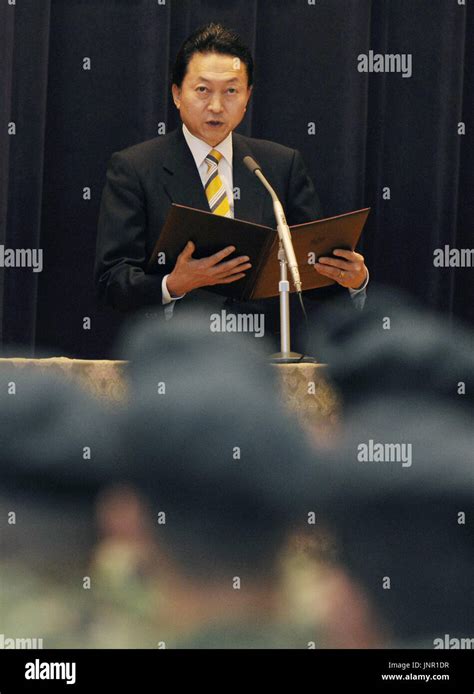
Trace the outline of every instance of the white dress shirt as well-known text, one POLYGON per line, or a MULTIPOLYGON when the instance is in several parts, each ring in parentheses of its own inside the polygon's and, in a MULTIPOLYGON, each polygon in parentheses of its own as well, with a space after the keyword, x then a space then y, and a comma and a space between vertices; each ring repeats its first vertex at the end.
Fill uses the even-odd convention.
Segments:
MULTIPOLYGON (((206 181, 208 168, 205 159, 213 148, 221 153, 222 157, 218 164, 218 172, 226 191, 230 206, 230 216, 234 217, 233 179, 232 166, 233 155, 232 138, 232 132, 229 133, 225 139, 214 147, 211 146, 191 133, 183 122, 182 128, 183 134, 192 154, 204 186, 206 181)), ((167 279, 169 275, 165 275, 162 281, 162 304, 167 307, 165 309, 166 318, 171 318, 173 311, 175 301, 184 297, 184 295, 177 297, 171 297, 167 287, 167 279)), ((349 289, 350 294, 358 308, 362 308, 365 302, 366 294, 365 290, 369 280, 368 273, 366 280, 362 286, 358 289, 349 289)))
MULTIPOLYGON (((211 146, 195 136, 191 133, 184 123, 182 126, 184 136, 192 154, 201 178, 204 187, 207 177, 208 168, 205 159, 213 148, 222 153, 222 157, 218 164, 218 172, 226 191, 230 206, 230 214, 233 219, 234 215, 233 181, 232 168, 233 149, 232 144, 232 132, 230 132, 224 140, 214 147, 211 146)), ((162 285, 162 301, 163 305, 171 304, 170 309, 173 305, 174 301, 183 297, 171 297, 166 282, 168 275, 163 278, 162 285)), ((168 316, 171 317, 171 311, 168 311, 168 316)))

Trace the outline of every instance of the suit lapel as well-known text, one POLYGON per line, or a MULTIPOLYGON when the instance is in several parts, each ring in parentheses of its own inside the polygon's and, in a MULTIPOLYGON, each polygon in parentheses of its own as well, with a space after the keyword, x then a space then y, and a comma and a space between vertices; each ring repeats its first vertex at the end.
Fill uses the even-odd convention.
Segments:
POLYGON ((209 211, 209 206, 195 161, 183 135, 181 127, 173 132, 174 137, 170 144, 169 151, 163 162, 165 181, 164 186, 170 199, 174 203, 209 211))
POLYGON ((234 197, 234 217, 238 219, 247 220, 260 224, 264 224, 264 207, 265 197, 267 194, 263 187, 253 174, 249 171, 243 162, 243 158, 247 155, 254 156, 245 141, 240 135, 233 133, 233 187, 238 189, 240 197, 234 197))
MULTIPOLYGON (((181 127, 178 127, 173 133, 168 152, 163 161, 163 168, 165 180, 164 186, 171 202, 209 211, 209 206, 198 170, 191 152, 183 135, 181 127)), ((248 220, 260 224, 264 224, 264 209, 267 193, 256 178, 246 167, 243 163, 243 158, 247 155, 254 156, 243 137, 233 132, 233 187, 238 189, 238 195, 234 200, 234 215, 236 219, 248 220)))

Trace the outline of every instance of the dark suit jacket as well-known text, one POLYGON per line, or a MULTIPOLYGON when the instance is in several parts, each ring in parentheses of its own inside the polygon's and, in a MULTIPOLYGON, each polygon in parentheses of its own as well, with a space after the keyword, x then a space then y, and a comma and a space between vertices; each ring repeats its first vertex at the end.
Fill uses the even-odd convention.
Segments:
MULTIPOLYGON (((109 164, 100 210, 95 271, 95 279, 101 299, 109 306, 120 311, 127 312, 149 306, 160 307, 162 299, 161 288, 162 277, 173 269, 164 267, 162 274, 146 275, 144 270, 172 202, 183 204, 208 211, 210 207, 193 157, 180 127, 168 134, 133 146, 113 154, 109 164)), ((279 196, 285 209, 289 225, 307 222, 322 216, 318 197, 298 151, 269 141, 251 138, 233 132, 233 186, 240 188, 240 199, 234 199, 234 217, 276 228, 271 198, 258 180, 243 164, 244 155, 250 154, 257 160, 279 196)), ((267 316, 267 326, 272 332, 272 325, 276 325, 277 300, 272 299, 237 305, 244 311, 264 310, 267 316)), ((309 299, 319 300, 340 291, 339 284, 305 294, 309 299)), ((236 308, 236 303, 213 295, 221 306, 226 303, 236 308)), ((189 295, 199 295, 199 291, 189 295)), ((188 295, 182 301, 188 301, 188 295)))

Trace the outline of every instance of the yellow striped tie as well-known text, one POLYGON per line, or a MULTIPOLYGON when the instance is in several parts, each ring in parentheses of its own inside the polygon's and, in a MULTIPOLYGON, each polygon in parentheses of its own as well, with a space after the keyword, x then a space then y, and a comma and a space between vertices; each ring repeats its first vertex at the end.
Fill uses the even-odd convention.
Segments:
POLYGON ((205 159, 208 167, 207 178, 205 184, 205 192, 212 213, 223 216, 231 217, 229 200, 223 183, 218 173, 218 164, 223 155, 215 149, 212 149, 205 159))

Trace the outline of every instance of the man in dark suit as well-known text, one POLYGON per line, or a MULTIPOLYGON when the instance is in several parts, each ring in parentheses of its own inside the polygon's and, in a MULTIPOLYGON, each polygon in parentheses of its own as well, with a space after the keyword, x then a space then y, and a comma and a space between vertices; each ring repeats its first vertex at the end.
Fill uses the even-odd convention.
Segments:
MULTIPOLYGON (((174 68, 172 90, 174 102, 180 113, 183 126, 170 133, 115 153, 111 158, 101 205, 95 274, 100 296, 109 306, 124 312, 152 306, 163 306, 159 313, 170 317, 179 301, 202 296, 202 290, 209 286, 234 282, 242 278, 250 266, 248 256, 229 257, 239 248, 228 247, 208 258, 193 259, 194 246, 191 242, 184 248, 174 267, 165 267, 161 274, 145 274, 145 268, 172 202, 275 227, 271 198, 258 181, 245 167, 242 160, 247 153, 259 162, 283 203, 289 224, 294 225, 321 217, 320 203, 299 152, 272 142, 245 137, 233 132, 243 118, 252 92, 253 64, 250 52, 235 33, 219 25, 212 24, 199 29, 185 41, 178 54, 174 68)), ((335 280, 336 284, 325 289, 306 293, 305 297, 316 302, 345 288, 359 305, 364 301, 368 274, 363 257, 358 253, 343 250, 334 252, 340 257, 320 259, 314 270, 335 280)), ((278 299, 240 303, 228 299, 225 304, 231 312, 264 312, 267 330, 274 334, 278 329, 278 299)))

